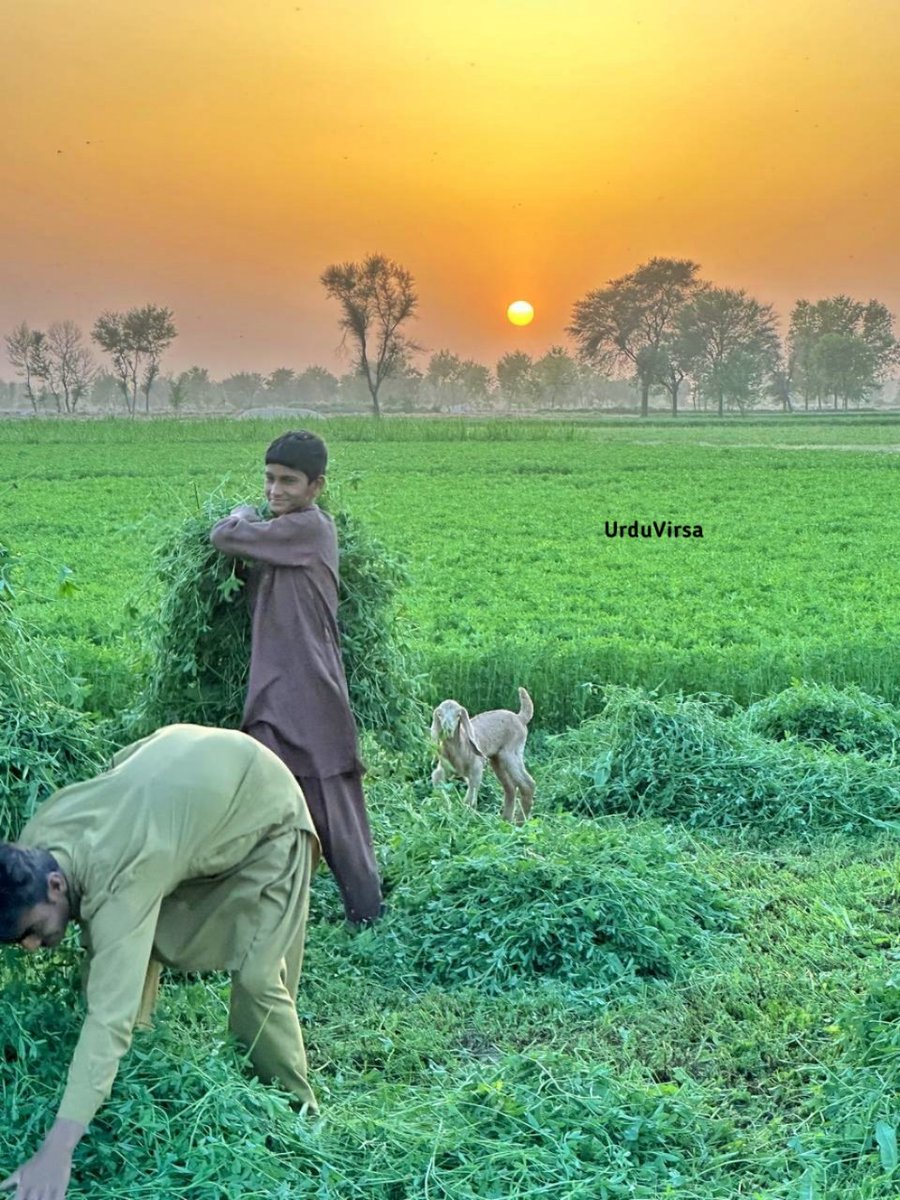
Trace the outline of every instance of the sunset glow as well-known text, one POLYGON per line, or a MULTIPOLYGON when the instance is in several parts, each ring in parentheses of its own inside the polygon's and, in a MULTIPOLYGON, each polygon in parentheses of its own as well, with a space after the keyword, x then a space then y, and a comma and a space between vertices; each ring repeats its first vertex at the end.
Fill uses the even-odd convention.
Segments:
POLYGON ((887 0, 762 0, 752 5, 707 0, 611 5, 589 0, 459 0, 455 5, 277 0, 161 0, 150 9, 113 0, 46 0, 6 6, 1 92, 8 117, 0 127, 0 330, 70 318, 88 329, 101 310, 153 303, 172 307, 180 333, 166 360, 175 369, 201 362, 215 374, 318 363, 337 370, 339 330, 317 278, 329 264, 383 252, 413 272, 419 295, 416 343, 491 362, 510 348, 513 334, 504 314, 510 293, 540 296, 541 321, 528 332, 530 353, 564 342, 573 302, 656 254, 691 257, 708 280, 747 290, 785 315, 796 300, 844 292, 900 310, 900 240, 896 236, 896 198, 900 191, 899 21, 887 0))

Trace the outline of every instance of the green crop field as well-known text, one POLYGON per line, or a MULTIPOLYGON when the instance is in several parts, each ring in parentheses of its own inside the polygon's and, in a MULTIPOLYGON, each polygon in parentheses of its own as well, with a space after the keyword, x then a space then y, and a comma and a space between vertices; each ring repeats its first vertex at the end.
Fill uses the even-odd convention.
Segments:
MULTIPOLYGON (((413 582, 404 597, 433 700, 455 694, 475 709, 513 702, 518 683, 532 688, 546 728, 560 728, 583 714, 587 684, 614 682, 672 689, 721 691, 747 703, 801 678, 858 685, 889 698, 900 698, 900 668, 893 616, 900 591, 900 560, 889 553, 888 530, 900 473, 900 426, 871 420, 727 425, 500 426, 398 421, 371 441, 364 422, 335 422, 325 428, 332 444, 333 472, 348 508, 409 562, 413 582), (607 521, 701 525, 703 539, 606 537, 607 521)), ((166 529, 216 486, 241 496, 258 493, 260 449, 278 427, 250 423, 162 423, 145 426, 108 422, 70 426, 24 424, 6 427, 0 451, 0 485, 5 501, 4 544, 23 561, 14 577, 26 586, 21 613, 74 652, 74 662, 95 686, 97 708, 116 706, 122 696, 110 694, 108 641, 129 634, 129 610, 153 603, 148 557, 166 529), (62 567, 72 569, 75 591, 63 604, 54 597, 62 567)))
MULTIPOLYGON (((521 683, 536 699, 528 762, 537 782, 536 814, 522 830, 501 823, 497 783, 486 779, 477 813, 462 807, 460 786, 431 787, 426 717, 418 744, 397 750, 366 734, 369 803, 389 908, 381 924, 355 935, 342 926, 337 892, 324 870, 316 880, 299 1006, 323 1117, 300 1119, 277 1091, 251 1080, 224 1033, 227 980, 167 977, 155 1031, 136 1036, 111 1096, 77 1153, 72 1196, 276 1200, 489 1200, 516 1196, 565 1200, 893 1200, 900 1189, 900 779, 900 655, 897 638, 900 573, 891 536, 900 466, 900 421, 802 416, 783 419, 519 423, 401 420, 324 422, 337 505, 407 563, 395 618, 408 631, 427 704, 452 695, 473 710, 514 703, 521 683), (663 537, 607 537, 607 523, 661 524, 663 537), (703 537, 667 536, 667 524, 703 528, 703 537)), ((214 491, 238 499, 258 494, 262 448, 283 426, 260 422, 22 422, 0 425, 0 648, 3 660, 0 832, 6 837, 49 789, 95 769, 122 735, 119 720, 153 670, 141 634, 161 600, 153 553, 214 491)), ((74 940, 40 962, 0 950, 0 1171, 34 1150, 54 1105, 81 1020, 74 940)))

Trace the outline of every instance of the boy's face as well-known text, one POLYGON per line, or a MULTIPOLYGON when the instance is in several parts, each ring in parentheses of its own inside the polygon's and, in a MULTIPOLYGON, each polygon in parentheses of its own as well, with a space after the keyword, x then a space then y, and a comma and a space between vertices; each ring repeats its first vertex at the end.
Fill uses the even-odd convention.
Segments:
POLYGON ((275 463, 268 463, 265 467, 265 496, 271 510, 275 516, 305 509, 315 502, 325 483, 324 475, 311 481, 303 471, 275 463))

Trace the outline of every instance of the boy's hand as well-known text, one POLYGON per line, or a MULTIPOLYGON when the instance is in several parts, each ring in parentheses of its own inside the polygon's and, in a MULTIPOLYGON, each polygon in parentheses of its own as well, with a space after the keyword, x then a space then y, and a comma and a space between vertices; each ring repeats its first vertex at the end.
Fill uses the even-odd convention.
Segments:
POLYGON ((261 519, 256 508, 250 505, 244 505, 235 506, 230 515, 251 521, 258 521, 261 519))

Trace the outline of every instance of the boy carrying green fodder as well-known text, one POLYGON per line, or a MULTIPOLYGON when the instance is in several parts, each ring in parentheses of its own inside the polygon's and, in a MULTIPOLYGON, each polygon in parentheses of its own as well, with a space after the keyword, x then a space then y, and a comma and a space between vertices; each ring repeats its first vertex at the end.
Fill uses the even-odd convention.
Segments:
POLYGON ((338 545, 333 520, 314 503, 324 487, 328 452, 322 439, 305 431, 286 433, 270 444, 265 455, 265 496, 273 517, 264 520, 254 507, 242 504, 212 528, 211 541, 221 553, 249 562, 248 589, 252 620, 250 672, 241 728, 275 752, 289 768, 302 787, 321 842, 323 854, 340 888, 348 921, 357 924, 376 920, 381 911, 381 893, 362 787, 362 768, 341 654, 337 617, 339 592, 338 545))

